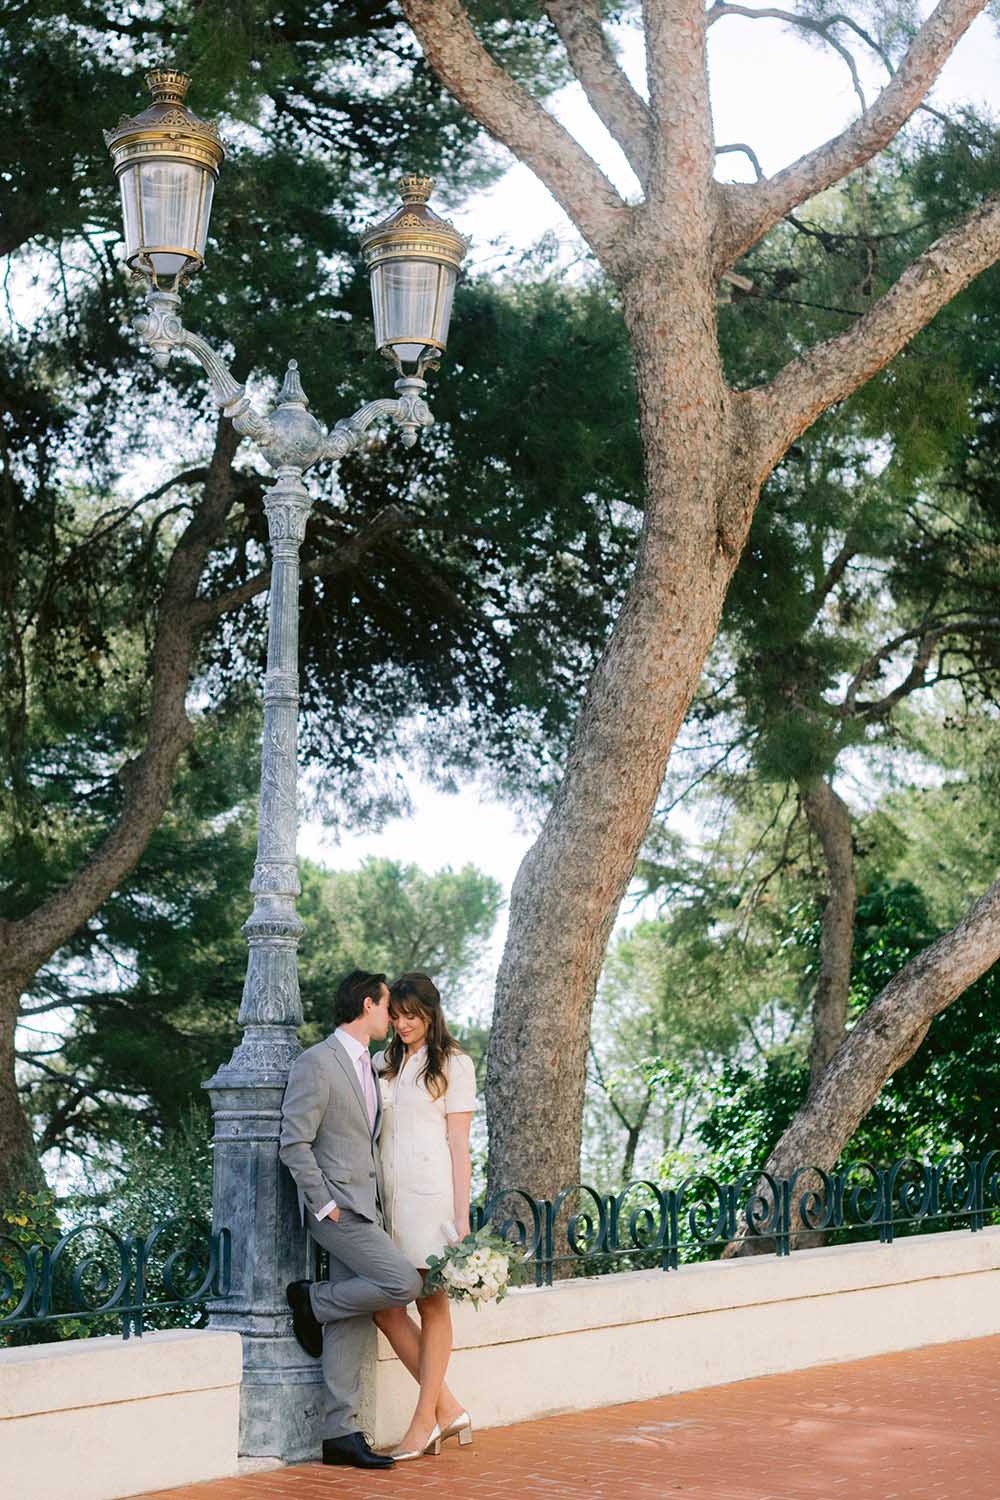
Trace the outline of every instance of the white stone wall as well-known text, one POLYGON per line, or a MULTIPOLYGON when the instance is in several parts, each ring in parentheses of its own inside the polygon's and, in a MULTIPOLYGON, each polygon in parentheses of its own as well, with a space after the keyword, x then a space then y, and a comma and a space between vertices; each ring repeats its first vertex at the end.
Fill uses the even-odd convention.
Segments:
MULTIPOLYGON (((675 1272, 634 1272, 515 1291, 497 1308, 455 1307, 456 1346, 448 1381, 482 1428, 562 1411, 576 1411, 810 1366, 1000 1332, 1000 1227, 973 1234, 966 1230, 902 1239, 892 1246, 856 1245, 687 1267, 675 1272)), ((178 1329, 126 1341, 111 1337, 0 1351, 0 1473, 3 1492, 19 1500, 109 1500, 236 1473, 242 1353, 238 1334, 178 1329)), ((412 1408, 415 1386, 379 1335, 375 1382, 375 1438, 380 1447, 399 1440, 412 1408)))
POLYGON ((0 1351, 0 1489, 15 1500, 106 1500, 236 1473, 242 1352, 240 1335, 206 1330, 171 1330, 125 1339, 109 1336, 0 1351))
MULTIPOLYGON (((455 1307, 455 1347, 448 1382, 482 1428, 559 1412, 577 1411, 774 1373, 1000 1332, 1000 1227, 973 1234, 965 1230, 902 1239, 890 1246, 865 1244, 801 1251, 781 1260, 771 1256, 562 1282, 550 1288, 515 1290, 501 1305, 476 1311, 467 1305, 455 1307)), ((407 1426, 416 1387, 379 1334, 375 1397, 377 1445, 395 1443, 407 1426)))

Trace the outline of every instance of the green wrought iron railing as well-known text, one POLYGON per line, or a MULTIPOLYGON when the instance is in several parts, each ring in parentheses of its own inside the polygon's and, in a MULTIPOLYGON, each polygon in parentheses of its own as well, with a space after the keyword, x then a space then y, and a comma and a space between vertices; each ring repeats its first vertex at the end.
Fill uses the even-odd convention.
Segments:
MULTIPOLYGON (((588 1275, 640 1266, 676 1270, 683 1262, 717 1257, 725 1247, 753 1241, 752 1249, 787 1256, 795 1244, 867 1239, 890 1245, 901 1233, 966 1225, 973 1233, 1000 1221, 1000 1149, 976 1159, 955 1155, 934 1163, 905 1157, 886 1167, 859 1160, 828 1171, 804 1165, 785 1178, 750 1168, 729 1184, 697 1172, 675 1187, 640 1179, 616 1193, 603 1193, 583 1183, 569 1185, 551 1199, 536 1199, 520 1188, 500 1190, 472 1208, 472 1228, 491 1222, 511 1242, 526 1277, 542 1287, 562 1275, 588 1275)), ((197 1310, 230 1294, 231 1241, 228 1229, 212 1232, 198 1219, 180 1216, 156 1225, 148 1235, 120 1234, 101 1222, 79 1225, 50 1246, 25 1246, 9 1235, 0 1235, 0 1345, 17 1332, 72 1322, 114 1324, 125 1338, 159 1324, 168 1310, 197 1310)))
POLYGON ((101 1222, 82 1224, 67 1232, 54 1245, 25 1246, 9 1235, 0 1235, 0 1344, 9 1332, 77 1322, 109 1321, 120 1327, 122 1337, 141 1336, 146 1325, 163 1321, 161 1315, 169 1309, 196 1309, 212 1298, 228 1296, 230 1279, 230 1231, 211 1232, 199 1219, 182 1216, 159 1223, 147 1235, 120 1234, 101 1222))
POLYGON ((955 1155, 933 1164, 906 1157, 886 1167, 860 1160, 828 1171, 805 1165, 783 1178, 750 1168, 733 1183, 723 1183, 706 1174, 694 1174, 674 1188, 646 1180, 633 1181, 616 1194, 603 1193, 583 1183, 567 1186, 552 1199, 536 1199, 519 1187, 498 1191, 472 1209, 472 1228, 491 1222, 515 1248, 524 1271, 540 1286, 551 1284, 555 1275, 584 1275, 639 1266, 675 1270, 684 1262, 718 1257, 724 1248, 752 1241, 751 1249, 787 1256, 795 1244, 870 1239, 886 1244, 915 1228, 938 1229, 964 1224, 975 1233, 1000 1218, 1000 1149, 975 1160, 955 1155))

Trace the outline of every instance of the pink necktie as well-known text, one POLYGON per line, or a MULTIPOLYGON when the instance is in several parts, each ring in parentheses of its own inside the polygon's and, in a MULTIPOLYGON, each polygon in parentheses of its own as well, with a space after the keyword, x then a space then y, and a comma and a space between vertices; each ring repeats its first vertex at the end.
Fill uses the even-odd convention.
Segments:
POLYGON ((374 1077, 369 1057, 365 1056, 361 1058, 362 1080, 370 1127, 373 1131, 377 1110, 374 1077))

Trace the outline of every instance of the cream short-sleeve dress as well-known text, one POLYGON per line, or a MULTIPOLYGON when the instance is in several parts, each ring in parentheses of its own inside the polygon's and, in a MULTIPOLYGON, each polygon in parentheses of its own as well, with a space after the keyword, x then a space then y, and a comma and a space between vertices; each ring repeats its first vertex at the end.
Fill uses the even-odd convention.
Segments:
POLYGON ((373 1059, 379 1078, 383 1118, 379 1141, 391 1237, 413 1266, 425 1268, 429 1255, 441 1255, 448 1242, 455 1215, 451 1161, 447 1131, 447 1114, 472 1112, 475 1108, 476 1088, 474 1063, 465 1053, 454 1052, 446 1061, 447 1089, 435 1100, 420 1077, 426 1061, 426 1047, 404 1060, 401 1071, 391 1079, 384 1078, 384 1053, 373 1059))

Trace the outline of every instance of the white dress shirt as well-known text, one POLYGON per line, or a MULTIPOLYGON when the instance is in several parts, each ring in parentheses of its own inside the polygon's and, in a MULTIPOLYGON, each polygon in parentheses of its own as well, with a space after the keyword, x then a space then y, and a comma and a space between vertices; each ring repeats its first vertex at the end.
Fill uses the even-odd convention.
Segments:
MULTIPOLYGON (((345 1051, 354 1066, 363 1098, 368 1098, 368 1093, 365 1085, 364 1068, 371 1072, 370 1054, 367 1045, 359 1041, 342 1026, 335 1028, 334 1036, 345 1051)), ((325 1219, 331 1211, 337 1207, 336 1199, 332 1199, 314 1215, 319 1220, 325 1219)))

